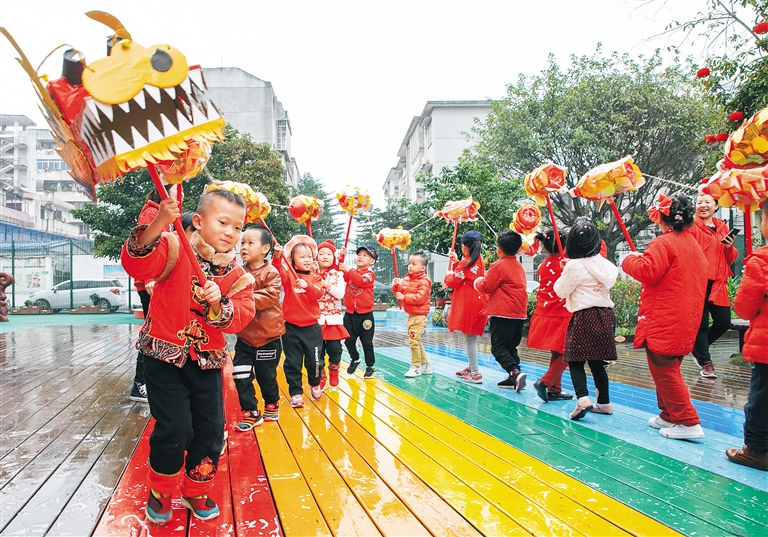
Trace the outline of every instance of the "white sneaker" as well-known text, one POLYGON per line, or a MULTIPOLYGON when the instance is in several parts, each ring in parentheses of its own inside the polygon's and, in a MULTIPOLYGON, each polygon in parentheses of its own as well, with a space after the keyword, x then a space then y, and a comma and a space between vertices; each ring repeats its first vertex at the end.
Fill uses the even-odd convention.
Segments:
POLYGON ((429 375, 433 374, 431 367, 429 363, 425 364, 420 365, 421 374, 425 375, 429 375))
POLYGON ((419 366, 411 366, 411 367, 404 375, 405 377, 410 378, 416 377, 422 375, 421 367, 419 366))
POLYGON ((655 416, 648 419, 648 424, 652 427, 656 429, 669 428, 675 425, 664 420, 659 416, 655 416))
POLYGON ((660 429, 659 431, 662 436, 673 439, 685 440, 689 439, 704 438, 704 433, 702 427, 698 424, 691 426, 687 426, 676 424, 669 427, 660 429))

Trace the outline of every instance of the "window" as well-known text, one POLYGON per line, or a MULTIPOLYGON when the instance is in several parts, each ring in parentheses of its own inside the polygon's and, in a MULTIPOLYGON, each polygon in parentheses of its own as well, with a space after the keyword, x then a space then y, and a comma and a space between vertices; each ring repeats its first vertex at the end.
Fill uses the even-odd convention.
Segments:
POLYGON ((276 150, 287 150, 287 139, 288 125, 287 120, 282 119, 277 121, 277 137, 276 150))
POLYGON ((67 291, 71 289, 71 281, 67 281, 62 283, 54 288, 58 291, 67 291))

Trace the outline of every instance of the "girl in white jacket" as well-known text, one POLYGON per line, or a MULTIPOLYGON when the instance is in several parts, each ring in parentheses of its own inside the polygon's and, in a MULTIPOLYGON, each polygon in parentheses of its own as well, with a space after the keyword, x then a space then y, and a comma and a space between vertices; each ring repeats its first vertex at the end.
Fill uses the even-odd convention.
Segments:
POLYGON ((609 292, 617 280, 618 268, 600 255, 600 237, 596 225, 586 218, 580 217, 570 231, 566 243, 567 262, 560 277, 554 284, 554 291, 560 298, 564 298, 566 308, 574 314, 568 326, 565 345, 564 359, 568 364, 578 403, 570 417, 574 420, 582 419, 589 411, 601 414, 613 414, 609 396, 609 382, 605 366, 607 361, 616 360, 617 356, 614 339, 615 327, 615 318, 609 292), (589 397, 584 366, 585 362, 589 364, 596 387, 597 404, 593 405, 589 397))
MULTIPOLYGON (((319 303, 321 315, 319 321, 322 331, 323 341, 322 356, 328 355, 328 364, 329 382, 331 386, 338 386, 338 374, 342 351, 341 342, 350 337, 343 324, 343 317, 341 311, 341 303, 345 290, 345 283, 342 272, 338 270, 338 261, 336 257, 336 249, 332 240, 326 240, 318 245, 318 255, 317 259, 323 288, 325 292, 319 303)), ((321 373, 320 388, 324 389, 326 382, 326 376, 324 368, 321 373)))

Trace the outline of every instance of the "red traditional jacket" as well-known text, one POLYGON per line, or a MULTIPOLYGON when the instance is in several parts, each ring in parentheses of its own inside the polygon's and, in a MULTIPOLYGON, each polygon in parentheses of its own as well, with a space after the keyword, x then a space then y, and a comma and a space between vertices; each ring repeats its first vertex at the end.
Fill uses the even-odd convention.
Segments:
POLYGON ((539 278, 539 287, 537 291, 535 308, 534 313, 553 317, 571 317, 572 313, 568 311, 565 305, 565 300, 558 297, 553 288, 555 283, 562 273, 561 258, 556 254, 548 256, 545 260, 541 262, 537 270, 539 278))
POLYGON ((413 274, 409 273, 402 280, 401 284, 392 286, 393 293, 400 292, 405 296, 402 302, 404 310, 410 315, 425 315, 429 314, 430 308, 430 298, 432 285, 431 281, 424 272, 413 274))
POLYGON ((474 288, 474 283, 476 279, 485 275, 485 266, 481 255, 472 266, 467 266, 470 258, 466 257, 457 263, 451 271, 447 272, 443 282, 454 290, 451 296, 451 306, 448 321, 448 329, 452 332, 457 330, 468 335, 483 335, 487 322, 487 317, 480 313, 487 303, 488 297, 474 288))
POLYGON ((282 305, 284 321, 299 327, 306 327, 318 323, 320 316, 320 310, 319 301, 322 297, 324 292, 320 284, 320 276, 314 272, 303 273, 297 270, 298 278, 305 280, 308 284, 306 288, 302 288, 297 285, 297 278, 284 264, 290 262, 284 255, 273 257, 272 263, 278 270, 285 292, 282 305))
POLYGON ((190 241, 197 255, 197 259, 206 276, 217 283, 221 291, 221 313, 213 319, 208 303, 202 297, 202 286, 186 256, 180 254, 180 243, 176 234, 164 233, 152 244, 144 246, 138 243, 137 239, 147 226, 141 225, 133 229, 121 252, 121 262, 127 273, 136 279, 156 281, 155 288, 146 320, 140 332, 136 347, 144 354, 182 368, 189 357, 197 361, 201 369, 216 369, 224 366, 228 358, 224 333, 237 333, 245 327, 254 316, 253 277, 235 262, 235 250, 219 254, 195 232, 190 241))
POLYGON ((629 275, 642 283, 637 326, 633 346, 638 349, 644 345, 655 353, 670 356, 683 356, 689 353, 693 348, 700 323, 698 312, 702 311, 706 292, 708 263, 691 230, 685 230, 678 233, 670 230, 651 241, 646 251, 641 255, 629 255, 623 261, 622 268, 629 275))
POLYGON ((727 287, 728 277, 734 275, 730 267, 738 255, 737 249, 733 247, 727 248, 721 241, 730 231, 723 220, 716 218, 712 220, 715 227, 714 231, 705 224, 697 215, 692 230, 709 264, 708 279, 714 281, 709 297, 709 301, 718 306, 731 306, 727 287))
POLYGON ((768 246, 764 246, 744 260, 745 268, 742 279, 734 300, 734 311, 743 319, 750 321, 750 326, 745 335, 742 352, 745 360, 759 363, 768 364, 768 246))
POLYGON ((361 269, 353 268, 344 273, 344 279, 347 284, 344 297, 344 302, 346 313, 368 313, 373 310, 374 298, 373 288, 375 281, 375 274, 369 268, 361 269))

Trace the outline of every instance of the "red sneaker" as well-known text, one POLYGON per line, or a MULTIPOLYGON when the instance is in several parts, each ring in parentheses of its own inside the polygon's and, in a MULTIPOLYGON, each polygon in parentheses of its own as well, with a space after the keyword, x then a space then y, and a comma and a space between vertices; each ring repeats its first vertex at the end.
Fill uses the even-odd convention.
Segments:
POLYGON ((181 501, 182 505, 190 510, 193 516, 201 520, 208 520, 218 517, 220 513, 216 503, 206 495, 202 495, 193 498, 181 497, 181 501))
POLYGON ((337 364, 329 364, 328 371, 329 369, 329 382, 330 386, 334 387, 338 386, 339 380, 339 372, 340 366, 337 364))
POLYGON ((161 495, 150 488, 150 493, 146 507, 146 517, 151 521, 157 524, 164 524, 170 520, 172 515, 171 510, 171 500, 170 495, 161 495))
POLYGON ((326 375, 325 370, 322 370, 320 374, 320 380, 319 387, 321 391, 325 388, 326 382, 326 375))

